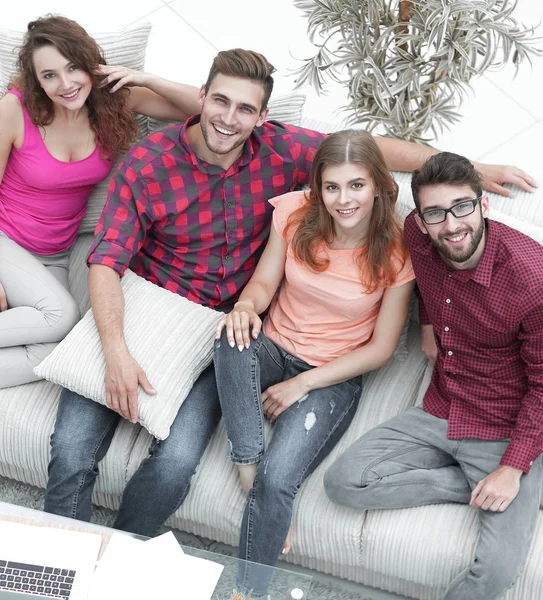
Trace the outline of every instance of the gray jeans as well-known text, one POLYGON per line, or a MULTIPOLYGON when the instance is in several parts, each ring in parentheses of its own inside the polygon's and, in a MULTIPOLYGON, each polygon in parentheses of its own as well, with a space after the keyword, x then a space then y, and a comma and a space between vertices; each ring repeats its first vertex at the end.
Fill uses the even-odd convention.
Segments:
POLYGON ((30 253, 0 231, 0 282, 4 288, 7 298, 8 310, 0 312, 0 389, 38 380, 32 369, 41 362, 67 334, 80 318, 79 310, 75 301, 68 290, 68 268, 69 250, 53 255, 40 256, 30 253))
MULTIPOLYGON (((468 503, 473 489, 479 481, 497 468, 510 440, 487 441, 475 439, 447 440, 447 420, 436 418, 417 406, 401 414, 368 432, 355 442, 326 472, 324 482, 326 491, 331 500, 341 505, 360 510, 404 508, 448 502, 468 503)), ((444 595, 444 600, 490 600, 498 598, 514 583, 524 566, 535 526, 541 500, 542 460, 541 455, 533 464, 529 473, 522 475, 519 494, 503 513, 479 510, 480 532, 473 563, 450 583, 444 595)))

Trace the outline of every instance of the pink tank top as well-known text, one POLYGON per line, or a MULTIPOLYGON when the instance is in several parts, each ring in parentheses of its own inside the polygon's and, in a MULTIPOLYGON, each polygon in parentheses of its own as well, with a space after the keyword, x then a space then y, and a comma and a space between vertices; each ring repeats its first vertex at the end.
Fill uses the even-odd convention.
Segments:
POLYGON ((40 255, 53 254, 64 251, 73 244, 80 223, 85 213, 87 201, 95 185, 106 177, 111 171, 112 163, 102 158, 98 147, 85 159, 73 162, 64 162, 53 157, 46 148, 38 128, 33 123, 23 104, 21 92, 12 88, 9 92, 19 97, 24 117, 24 140, 20 149, 12 147, 0 186, 0 230, 27 250, 40 255))

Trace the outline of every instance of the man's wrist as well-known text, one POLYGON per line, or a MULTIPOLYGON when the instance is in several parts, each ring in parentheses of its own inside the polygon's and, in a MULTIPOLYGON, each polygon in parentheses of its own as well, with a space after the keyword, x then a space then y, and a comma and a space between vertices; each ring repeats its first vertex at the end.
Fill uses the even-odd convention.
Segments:
POLYGON ((520 481, 521 475, 522 477, 523 472, 521 469, 507 465, 504 465, 500 464, 497 470, 501 472, 511 474, 509 475, 516 476, 520 481))
POLYGON ((327 386, 320 385, 319 378, 319 373, 317 368, 302 372, 298 376, 300 382, 304 389, 305 393, 308 393, 316 389, 327 386))
POLYGON ((124 354, 129 354, 129 351, 124 339, 122 339, 116 342, 108 342, 106 345, 102 344, 103 353, 106 364, 112 360, 116 360, 120 356, 124 354))

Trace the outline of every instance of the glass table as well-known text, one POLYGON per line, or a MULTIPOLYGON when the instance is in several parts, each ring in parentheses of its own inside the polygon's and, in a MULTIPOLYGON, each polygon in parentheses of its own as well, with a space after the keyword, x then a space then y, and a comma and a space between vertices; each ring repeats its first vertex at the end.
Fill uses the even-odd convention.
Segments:
MULTIPOLYGON (((232 593, 236 586, 236 582, 238 571, 247 566, 254 569, 258 569, 263 578, 271 580, 268 590, 269 600, 309 600, 310 592, 313 577, 284 569, 253 564, 228 556, 182 544, 182 549, 186 554, 218 563, 224 567, 211 600, 232 600, 238 597, 232 593)), ((0 520, 3 515, 20 520, 37 523, 54 527, 58 526, 73 529, 100 533, 104 538, 103 549, 113 532, 143 538, 92 523, 83 522, 11 504, 0 502, 0 520)), ((240 600, 245 597, 239 595, 240 600)))

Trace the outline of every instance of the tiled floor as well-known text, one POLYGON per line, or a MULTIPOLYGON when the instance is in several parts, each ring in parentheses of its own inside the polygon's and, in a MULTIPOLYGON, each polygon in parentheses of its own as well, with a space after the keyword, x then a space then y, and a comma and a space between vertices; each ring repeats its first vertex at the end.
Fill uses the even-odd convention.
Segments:
MULTIPOLYGON (((163 76, 198 85, 204 81, 211 61, 217 50, 239 46, 261 51, 277 67, 276 88, 278 93, 290 90, 293 81, 289 72, 297 66, 297 59, 309 56, 313 50, 307 39, 305 21, 291 0, 204 0, 198 2, 183 0, 94 0, 90 3, 79 0, 23 0, 10 3, 10 11, 3 11, 1 27, 23 29, 29 20, 46 12, 61 13, 77 20, 91 32, 114 30, 138 21, 151 21, 153 25, 147 56, 147 69, 163 76)), ((456 151, 487 162, 514 163, 543 180, 542 154, 539 150, 543 132, 543 57, 533 59, 533 67, 525 63, 515 80, 512 67, 477 78, 461 108, 462 120, 452 131, 443 133, 433 144, 440 148, 456 151)), ((307 89, 306 115, 326 121, 336 121, 341 118, 335 113, 345 99, 345 91, 336 88, 326 97, 317 97, 313 89, 307 89)), ((525 25, 536 26, 543 18, 543 5, 540 0, 518 0, 516 15, 525 25)))

